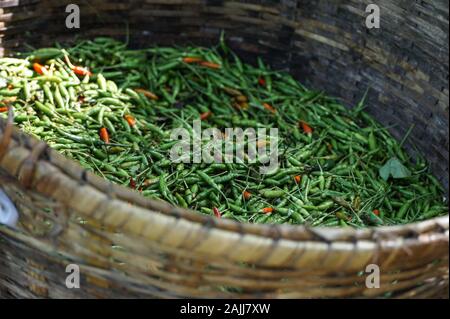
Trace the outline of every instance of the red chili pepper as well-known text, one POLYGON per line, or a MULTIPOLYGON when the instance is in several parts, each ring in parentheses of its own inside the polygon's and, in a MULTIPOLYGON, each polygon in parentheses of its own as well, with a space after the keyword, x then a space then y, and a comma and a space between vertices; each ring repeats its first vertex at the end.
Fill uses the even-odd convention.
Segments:
POLYGON ((219 210, 217 210, 219 209, 215 207, 213 208, 213 212, 215 216, 215 217, 219 218, 223 217, 222 216, 219 210))
POLYGON ((72 70, 75 74, 84 76, 87 75, 91 76, 93 74, 89 70, 83 67, 79 66, 74 66, 73 65, 72 70))
POLYGON ((207 67, 213 69, 219 69, 221 68, 221 64, 220 66, 219 64, 207 61, 203 61, 199 62, 199 64, 205 67, 207 67))
POLYGON ((134 90, 138 93, 141 93, 148 98, 152 100, 157 100, 160 98, 157 95, 147 90, 139 88, 138 88, 134 90))
POLYGON ((267 103, 263 103, 263 107, 267 110, 273 113, 276 113, 276 109, 274 107, 267 103))
POLYGON ((312 126, 311 128, 306 122, 302 121, 301 120, 300 124, 304 132, 304 133, 308 134, 312 134, 313 132, 312 126))
POLYGON ((129 187, 132 189, 136 189, 136 184, 135 180, 131 177, 130 176, 130 180, 129 187))
POLYGON ((258 84, 262 86, 266 86, 266 82, 264 78, 263 77, 259 77, 258 82, 258 84))
POLYGON ((133 116, 129 115, 124 115, 124 118, 131 127, 135 126, 136 122, 136 120, 133 116))
POLYGON ((199 63, 204 61, 201 58, 197 57, 184 57, 182 60, 183 62, 188 63, 199 63))
POLYGON ((298 175, 294 176, 294 179, 297 184, 299 184, 300 183, 302 178, 301 175, 298 175))
POLYGON ((100 129, 99 134, 100 138, 104 143, 108 144, 110 141, 109 134, 106 128, 104 127, 100 129))
POLYGON ((8 112, 8 107, 6 106, 2 107, 0 107, 0 113, 3 113, 8 112))
POLYGON ((212 112, 210 111, 203 113, 200 115, 200 118, 202 121, 208 119, 212 114, 212 112))
POLYGON ((35 72, 41 75, 45 74, 46 68, 42 65, 38 63, 34 63, 33 66, 33 70, 34 68, 35 72))
POLYGON ((251 198, 252 194, 250 192, 246 191, 244 191, 243 194, 243 196, 245 200, 249 200, 251 198))
POLYGON ((374 215, 379 216, 380 215, 380 211, 378 209, 374 209, 373 212, 374 215))
POLYGON ((262 209, 263 213, 268 214, 272 213, 274 210, 272 207, 267 207, 262 209))

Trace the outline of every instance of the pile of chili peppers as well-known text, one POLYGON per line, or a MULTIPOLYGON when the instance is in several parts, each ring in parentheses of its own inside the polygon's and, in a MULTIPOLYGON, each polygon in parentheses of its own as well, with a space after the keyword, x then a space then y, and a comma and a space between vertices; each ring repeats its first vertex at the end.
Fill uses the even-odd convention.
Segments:
MULTIPOLYGON (((307 89, 287 73, 272 70, 259 59, 256 66, 245 64, 221 41, 217 47, 156 47, 138 50, 128 50, 127 44, 108 38, 80 41, 69 48, 60 47, 39 49, 16 58, 0 58, 0 116, 5 117, 9 108, 13 108, 17 125, 24 131, 37 137, 68 157, 77 160, 82 166, 115 183, 130 187, 147 197, 164 200, 176 205, 221 218, 254 223, 288 223, 315 226, 345 226, 360 227, 401 224, 427 219, 449 213, 441 184, 430 174, 424 158, 411 159, 385 128, 371 118, 363 109, 363 101, 352 109, 347 109, 336 100, 320 92, 307 89), (177 142, 170 139, 170 130, 181 127, 190 128, 194 120, 202 120, 202 128, 262 127, 279 129, 279 169, 267 175, 259 174, 258 165, 250 163, 226 163, 198 164, 174 163, 169 158, 169 151, 177 142), (379 172, 386 163, 397 163, 402 171, 383 179, 379 172)), ((266 139, 257 143, 271 143, 266 139)))

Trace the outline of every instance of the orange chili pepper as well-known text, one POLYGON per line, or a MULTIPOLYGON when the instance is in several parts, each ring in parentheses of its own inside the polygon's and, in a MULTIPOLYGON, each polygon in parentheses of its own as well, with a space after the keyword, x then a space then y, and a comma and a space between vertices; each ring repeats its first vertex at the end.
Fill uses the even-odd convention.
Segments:
POLYGON ((84 76, 86 75, 90 76, 93 74, 89 70, 83 67, 79 66, 74 66, 73 65, 72 70, 75 74, 84 76))
POLYGON ((379 216, 380 215, 380 211, 378 209, 374 209, 373 211, 374 215, 379 216))
POLYGON ((208 119, 212 114, 212 112, 210 111, 203 113, 200 115, 200 118, 202 121, 208 119))
POLYGON ((300 183, 302 178, 301 175, 298 175, 294 176, 294 179, 297 184, 299 184, 300 183))
POLYGON ((221 68, 221 64, 220 66, 219 64, 207 61, 202 61, 198 63, 201 64, 199 65, 213 69, 219 69, 221 68))
POLYGON ((203 61, 201 58, 197 57, 184 57, 182 60, 183 62, 188 63, 199 63, 203 61))
POLYGON ((244 191, 243 194, 243 196, 245 200, 249 200, 251 198, 252 194, 250 192, 246 191, 244 191))
POLYGON ((272 207, 267 207, 262 209, 263 213, 268 214, 272 213, 274 210, 272 207))
POLYGON ((104 127, 100 129, 99 134, 100 138, 104 143, 108 144, 110 141, 109 134, 106 128, 104 127))
POLYGON ((147 90, 139 88, 135 89, 135 92, 140 93, 141 93, 148 98, 152 100, 157 100, 160 98, 157 95, 147 90))
POLYGON ((306 122, 302 121, 301 120, 300 124, 304 132, 304 133, 308 134, 312 134, 313 132, 312 126, 311 128, 306 122))
POLYGON ((217 210, 219 209, 215 207, 213 208, 213 212, 215 216, 215 217, 219 218, 223 217, 222 216, 219 210, 217 210))
POLYGON ((42 65, 38 63, 34 63, 33 66, 33 70, 34 68, 35 72, 41 75, 44 75, 46 71, 46 68, 42 65))
POLYGON ((124 118, 131 127, 135 126, 136 122, 136 119, 132 116, 128 114, 123 116, 125 117, 124 118))
POLYGON ((276 109, 274 107, 267 103, 263 103, 263 107, 267 110, 273 113, 276 113, 276 109))
POLYGON ((2 107, 0 107, 0 113, 3 113, 8 111, 8 107, 6 106, 2 107))

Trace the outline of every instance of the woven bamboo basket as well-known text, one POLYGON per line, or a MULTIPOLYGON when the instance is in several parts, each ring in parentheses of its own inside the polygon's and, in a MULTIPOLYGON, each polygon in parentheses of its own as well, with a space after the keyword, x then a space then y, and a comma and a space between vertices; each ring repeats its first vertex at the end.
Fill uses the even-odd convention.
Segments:
MULTIPOLYGON (((372 297, 425 298, 448 297, 449 217, 445 217, 399 227, 385 227, 362 230, 344 229, 327 229, 272 225, 255 225, 219 220, 144 198, 132 191, 112 184, 83 170, 78 164, 63 157, 44 144, 20 132, 4 121, 0 121, 0 186, 14 202, 21 214, 18 230, 0 226, 0 298, 295 298, 372 297), (371 264, 380 266, 381 284, 377 290, 366 287, 366 267, 371 264), (80 266, 80 289, 67 289, 65 282, 69 263, 80 266)), ((365 7, 374 1, 268 0, 227 1, 223 0, 173 0, 79 1, 81 12, 81 29, 66 29, 65 25, 67 0, 0 0, 0 55, 8 55, 23 49, 25 43, 40 47, 79 37, 110 36, 124 39, 128 25, 132 43, 135 47, 192 43, 203 46, 216 43, 221 30, 225 30, 233 48, 250 63, 260 55, 274 67, 288 70, 309 85, 340 97, 348 105, 355 105, 369 85, 368 111, 386 126, 397 124, 391 133, 401 137, 413 122, 416 126, 410 139, 427 156, 433 171, 448 191, 449 148, 448 127, 449 104, 448 77, 448 2, 443 0, 403 1, 378 1, 381 9, 381 29, 367 29, 365 7)))

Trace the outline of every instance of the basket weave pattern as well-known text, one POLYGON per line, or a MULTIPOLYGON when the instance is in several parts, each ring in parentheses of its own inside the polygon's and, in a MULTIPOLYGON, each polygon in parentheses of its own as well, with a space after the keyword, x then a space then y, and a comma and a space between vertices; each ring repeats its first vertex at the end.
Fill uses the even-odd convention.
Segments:
MULTIPOLYGON (((248 298, 371 297, 378 296, 409 297, 448 297, 448 216, 412 225, 361 230, 343 229, 309 229, 304 227, 240 224, 224 220, 218 220, 144 198, 132 191, 111 184, 83 170, 80 166, 51 150, 44 144, 14 129, 4 121, 0 121, 0 185, 15 203, 21 214, 21 223, 19 232, 0 225, 0 297, 100 298, 111 297, 233 297, 248 298), (381 289, 367 289, 365 284, 366 277, 359 275, 373 262, 381 268, 381 289), (81 267, 81 289, 67 289, 65 267, 73 262, 81 267)), ((373 31, 365 28, 365 7, 371 1, 302 1, 284 0, 277 4, 267 1, 176 0, 116 1, 97 1, 81 2, 82 28, 76 34, 85 37, 100 35, 123 37, 126 31, 125 22, 129 21, 131 43, 136 46, 192 43, 206 45, 216 42, 221 29, 225 30, 233 48, 251 63, 258 54, 275 67, 287 69, 311 85, 341 97, 347 104, 354 105, 368 86, 372 87, 368 98, 369 112, 386 125, 397 124, 391 131, 400 138, 414 122, 411 140, 428 158, 435 173, 448 190, 448 3, 444 1, 424 1, 420 3, 384 1, 382 7, 382 29, 373 31)), ((64 28, 65 7, 70 1, 40 0, 16 1, 0 1, 0 56, 22 49, 25 42, 39 47, 74 38, 74 31, 64 28)))

